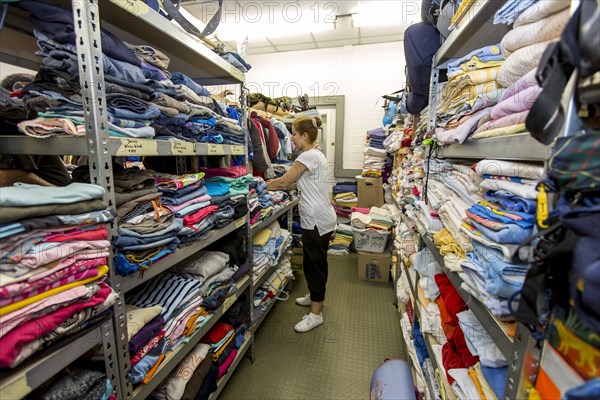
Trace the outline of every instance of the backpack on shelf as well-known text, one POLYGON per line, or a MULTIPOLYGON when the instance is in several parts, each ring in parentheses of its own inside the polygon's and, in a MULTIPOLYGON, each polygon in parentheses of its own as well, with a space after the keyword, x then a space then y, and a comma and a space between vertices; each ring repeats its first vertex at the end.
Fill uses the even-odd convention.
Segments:
POLYGON ((404 37, 404 49, 407 69, 407 83, 408 93, 406 97, 406 108, 409 113, 415 115, 419 114, 423 109, 427 107, 429 100, 429 94, 430 78, 432 66, 432 61, 435 54, 441 46, 440 34, 436 27, 424 22, 421 22, 410 26, 405 32, 404 37))

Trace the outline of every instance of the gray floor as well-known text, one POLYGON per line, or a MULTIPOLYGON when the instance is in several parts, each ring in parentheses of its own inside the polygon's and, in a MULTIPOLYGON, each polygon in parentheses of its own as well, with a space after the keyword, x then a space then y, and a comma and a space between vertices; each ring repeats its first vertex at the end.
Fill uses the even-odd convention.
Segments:
POLYGON ((244 359, 219 397, 223 400, 240 399, 362 399, 369 398, 369 387, 372 373, 387 358, 406 358, 397 310, 392 306, 393 294, 392 285, 357 280, 356 254, 344 258, 338 257, 330 258, 330 272, 324 312, 325 323, 311 332, 301 334, 294 332, 293 327, 309 309, 295 305, 294 299, 307 293, 306 283, 301 272, 297 272, 289 301, 277 303, 258 330, 255 337, 255 362, 244 359))

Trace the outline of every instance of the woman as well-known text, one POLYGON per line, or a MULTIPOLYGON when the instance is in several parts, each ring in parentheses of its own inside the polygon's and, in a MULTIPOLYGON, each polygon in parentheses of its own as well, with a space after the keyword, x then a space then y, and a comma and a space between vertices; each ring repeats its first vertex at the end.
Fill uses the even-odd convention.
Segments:
POLYGON ((266 186, 270 190, 278 190, 298 187, 300 194, 299 212, 301 221, 303 248, 303 267, 309 290, 309 294, 295 300, 299 305, 310 306, 311 312, 302 319, 295 327, 296 332, 307 332, 323 323, 322 311, 328 273, 327 253, 329 242, 336 225, 336 215, 330 203, 326 178, 327 161, 323 153, 316 148, 316 141, 322 122, 319 117, 309 117, 305 116, 295 119, 292 125, 292 141, 298 150, 302 151, 285 175, 280 178, 268 181, 266 186))

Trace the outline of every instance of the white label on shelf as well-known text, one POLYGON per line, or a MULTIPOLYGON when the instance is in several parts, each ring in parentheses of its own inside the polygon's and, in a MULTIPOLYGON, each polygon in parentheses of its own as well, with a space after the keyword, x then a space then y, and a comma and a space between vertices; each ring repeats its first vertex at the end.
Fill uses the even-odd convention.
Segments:
POLYGON ((237 299, 237 294, 234 294, 226 299, 223 304, 223 309, 225 313, 233 304, 237 299))
POLYGON ((224 150, 222 145, 218 144, 208 144, 208 155, 222 155, 224 154, 224 150))
POLYGON ((236 229, 237 229, 245 225, 246 221, 245 222, 245 218, 241 218, 241 219, 237 221, 235 227, 236 225, 236 229))
POLYGON ((176 156, 193 155, 195 154, 195 144, 193 143, 185 142, 171 141, 171 151, 172 155, 176 156))
POLYGON ((14 380, 7 385, 2 387, 2 398, 6 397, 7 399, 16 398, 21 398, 25 395, 29 394, 32 390, 29 386, 27 382, 27 377, 25 373, 21 371, 16 378, 8 378, 14 380))
POLYGON ((244 153, 244 147, 242 146, 232 146, 232 154, 235 155, 243 155, 244 153))
POLYGON ((154 140, 134 138, 122 138, 120 146, 116 153, 116 156, 146 155, 158 155, 158 143, 154 140))

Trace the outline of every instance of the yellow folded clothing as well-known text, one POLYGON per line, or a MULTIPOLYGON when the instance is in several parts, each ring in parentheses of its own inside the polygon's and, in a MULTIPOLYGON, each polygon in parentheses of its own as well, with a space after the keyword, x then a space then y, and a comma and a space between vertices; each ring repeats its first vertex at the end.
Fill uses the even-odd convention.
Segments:
POLYGON ((356 198, 356 194, 352 192, 343 192, 345 193, 340 193, 334 196, 334 199, 338 200, 343 199, 352 199, 356 198))
POLYGON ((434 243, 439 249, 442 256, 449 254, 454 254, 462 258, 466 258, 466 255, 464 251, 461 247, 456 241, 448 229, 444 228, 433 235, 434 243))
POLYGON ((258 246, 262 246, 266 245, 272 234, 271 230, 267 228, 266 228, 254 235, 253 240, 253 245, 258 246))
POLYGON ((525 132, 526 128, 524 123, 488 130, 477 133, 471 136, 471 139, 481 139, 485 138, 506 136, 513 135, 519 133, 525 132))

